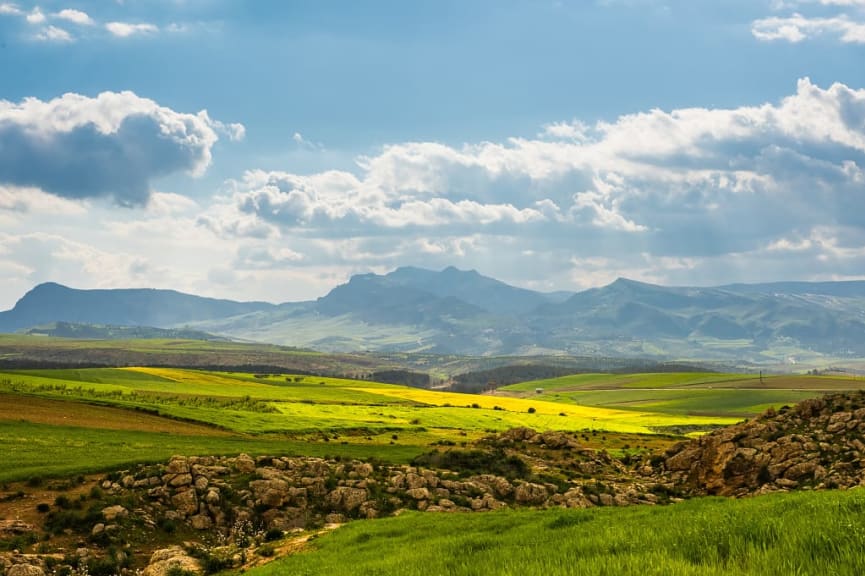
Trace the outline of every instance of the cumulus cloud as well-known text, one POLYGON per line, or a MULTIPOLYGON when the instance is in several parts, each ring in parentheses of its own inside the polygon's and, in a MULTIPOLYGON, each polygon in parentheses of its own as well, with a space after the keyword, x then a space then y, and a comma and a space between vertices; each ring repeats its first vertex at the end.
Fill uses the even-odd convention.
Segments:
POLYGON ((46 17, 39 7, 35 7, 25 17, 28 23, 33 24, 40 24, 46 22, 46 17))
POLYGON ((813 37, 829 35, 836 37, 842 42, 846 43, 865 44, 865 22, 854 21, 845 15, 827 18, 806 17, 800 14, 796 13, 788 17, 771 17, 757 20, 752 23, 752 33, 757 39, 766 41, 783 40, 794 43, 813 37))
POLYGON ((195 114, 177 112, 130 92, 104 92, 93 98, 75 94, 67 94, 49 101, 28 98, 18 103, 0 100, 0 184, 36 187, 55 195, 70 198, 111 197, 121 205, 143 205, 149 200, 151 179, 177 172, 201 175, 211 162, 211 150, 222 132, 234 137, 242 136, 242 126, 225 125, 211 120, 205 110, 195 114))
POLYGON ((775 2, 773 7, 777 10, 795 9, 792 13, 781 16, 774 16, 758 19, 752 22, 751 31, 754 37, 762 41, 783 41, 794 43, 821 37, 836 39, 843 43, 852 44, 865 44, 865 0, 780 0, 775 2), (822 7, 818 14, 807 11, 816 5, 822 7))
POLYGON ((94 24, 93 20, 86 12, 74 9, 64 9, 54 14, 55 17, 64 20, 83 26, 89 26, 94 24))
POLYGON ((136 23, 116 22, 107 22, 104 27, 109 33, 117 37, 124 38, 136 35, 144 35, 156 33, 160 30, 156 25, 149 23, 136 23))
MULTIPOLYGON (((451 146, 426 141, 386 145, 379 153, 358 159, 354 171, 335 170, 303 175, 277 171, 249 171, 224 199, 206 210, 198 221, 216 234, 278 242, 290 237, 305 261, 354 262, 371 267, 405 263, 458 263, 490 270, 527 270, 562 278, 562 270, 598 258, 614 271, 649 281, 682 280, 688 278, 741 279, 745 261, 759 262, 765 272, 782 270, 778 262, 799 270, 784 247, 805 246, 824 255, 827 262, 849 271, 864 259, 855 252, 855 230, 864 231, 865 147, 865 92, 838 83, 825 88, 800 79, 793 94, 777 102, 727 109, 652 110, 586 126, 578 121, 545 126, 537 137, 451 146)), ((588 279, 600 280, 600 270, 588 279)), ((565 278, 568 285, 584 285, 565 278)))
POLYGON ((35 40, 50 42, 73 42, 73 37, 69 32, 61 28, 51 25, 45 27, 33 36, 35 40))
POLYGON ((25 13, 15 4, 5 2, 0 4, 0 15, 11 15, 20 16, 25 13))

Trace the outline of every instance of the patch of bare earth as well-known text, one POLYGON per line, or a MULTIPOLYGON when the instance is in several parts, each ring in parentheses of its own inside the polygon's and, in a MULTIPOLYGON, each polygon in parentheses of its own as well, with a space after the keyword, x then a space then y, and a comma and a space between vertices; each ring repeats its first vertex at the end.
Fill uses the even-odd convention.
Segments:
POLYGON ((154 432, 165 432, 175 434, 205 436, 231 436, 230 432, 202 425, 179 421, 135 410, 93 405, 81 402, 52 399, 20 395, 0 393, 0 420, 15 421, 25 421, 33 423, 103 429, 154 432))

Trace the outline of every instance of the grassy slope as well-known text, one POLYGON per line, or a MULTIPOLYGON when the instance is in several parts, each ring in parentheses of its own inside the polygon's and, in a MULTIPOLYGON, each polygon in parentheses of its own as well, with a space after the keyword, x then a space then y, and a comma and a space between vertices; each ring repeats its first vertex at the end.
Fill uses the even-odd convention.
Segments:
POLYGON ((665 507, 608 508, 585 510, 509 511, 477 514, 434 514, 412 513, 382 520, 353 522, 313 542, 310 550, 247 572, 249 576, 274 576, 284 574, 344 576, 356 574, 418 576, 440 575, 463 576, 492 574, 505 576, 610 575, 665 576, 749 575, 760 576, 817 575, 855 576, 865 573, 865 490, 780 494, 740 500, 700 499, 665 507))
POLYGON ((541 430, 560 429, 648 433, 651 427, 732 422, 731 418, 703 418, 563 404, 536 400, 446 393, 355 380, 302 376, 267 376, 158 368, 21 371, 0 373, 0 391, 4 405, 0 413, 0 444, 13 447, 0 464, 0 480, 42 475, 73 474, 144 461, 163 460, 176 453, 192 454, 249 452, 303 455, 342 455, 405 462, 443 440, 457 444, 491 432, 523 425, 541 430))
POLYGON ((166 461, 174 454, 195 455, 236 454, 240 453, 278 455, 339 456, 354 458, 376 458, 391 462, 407 462, 425 450, 422 446, 403 443, 397 445, 369 444, 314 443, 280 437, 214 436, 187 435, 140 431, 95 429, 24 422, 0 421, 0 445, 4 446, 3 459, 0 465, 0 482, 26 479, 32 477, 64 476, 101 471, 137 463, 166 461))
POLYGON ((256 378, 249 375, 160 368, 136 368, 120 370, 25 371, 0 375, 0 380, 24 383, 39 394, 76 397, 83 400, 98 394, 101 401, 127 407, 143 406, 171 417, 209 422, 229 429, 247 433, 298 432, 360 428, 383 430, 418 427, 483 431, 525 426, 541 430, 559 429, 568 430, 594 429, 620 432, 649 433, 653 427, 734 423, 735 419, 720 417, 700 417, 560 404, 547 401, 458 394, 417 389, 400 386, 332 378, 304 377, 302 382, 288 381, 286 377, 256 378), (193 400, 197 397, 248 398, 269 402, 275 412, 239 410, 224 406, 212 406, 193 400), (173 401, 158 403, 156 399, 170 397, 173 401))
POLYGON ((823 392, 856 389, 865 387, 865 379, 839 376, 784 375, 760 377, 752 374, 687 373, 659 373, 655 374, 582 374, 516 384, 500 388, 498 394, 525 398, 530 396, 542 400, 591 406, 655 412, 673 415, 727 415, 733 417, 747 417, 759 414, 769 407, 795 403, 823 392), (537 394, 536 389, 543 389, 543 393, 537 394))

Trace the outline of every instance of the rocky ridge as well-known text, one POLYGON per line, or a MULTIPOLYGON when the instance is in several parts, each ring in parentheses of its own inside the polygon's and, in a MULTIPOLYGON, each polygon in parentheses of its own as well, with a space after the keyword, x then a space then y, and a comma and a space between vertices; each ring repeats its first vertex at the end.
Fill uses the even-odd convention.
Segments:
POLYGON ((806 400, 792 407, 769 410, 757 418, 713 432, 697 439, 672 446, 663 456, 656 457, 640 469, 641 474, 654 478, 691 496, 708 495, 740 496, 781 490, 847 488, 860 485, 865 481, 865 392, 859 391, 806 400))

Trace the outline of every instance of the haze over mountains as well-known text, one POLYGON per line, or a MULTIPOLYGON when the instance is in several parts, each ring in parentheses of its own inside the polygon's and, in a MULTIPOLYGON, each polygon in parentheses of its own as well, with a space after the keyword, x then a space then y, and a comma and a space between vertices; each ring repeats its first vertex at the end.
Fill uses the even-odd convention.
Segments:
POLYGON ((51 283, 38 285, 18 301, 12 310, 0 313, 0 332, 13 332, 56 322, 192 329, 235 338, 314 348, 327 351, 394 350, 481 355, 554 353, 638 356, 766 362, 787 362, 825 357, 834 358, 865 357, 865 282, 795 282, 724 286, 712 288, 665 287, 620 279, 607 286, 576 293, 543 293, 514 287, 472 271, 447 268, 439 272, 405 266, 385 275, 359 274, 316 301, 278 304, 210 299, 167 290, 142 289, 78 290, 51 283))

